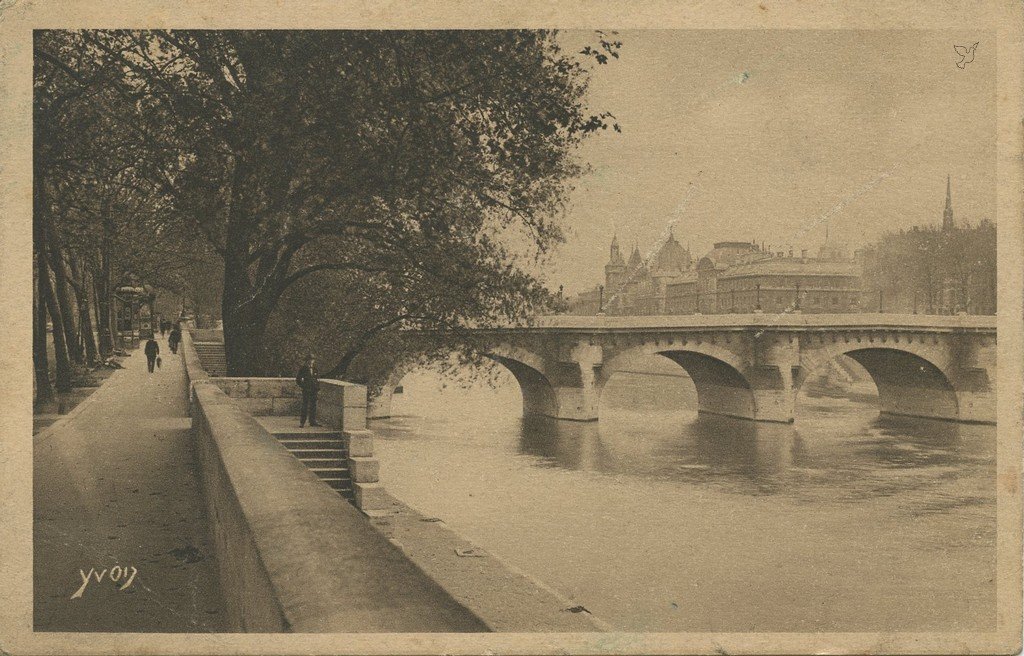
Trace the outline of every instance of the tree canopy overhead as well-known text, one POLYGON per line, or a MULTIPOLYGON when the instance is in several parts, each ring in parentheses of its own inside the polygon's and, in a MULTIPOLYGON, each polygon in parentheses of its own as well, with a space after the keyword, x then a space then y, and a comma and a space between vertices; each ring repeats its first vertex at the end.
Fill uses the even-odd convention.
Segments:
MULTIPOLYGON (((610 115, 588 110, 585 99, 590 67, 618 56, 619 43, 598 32, 594 46, 566 54, 551 31, 79 31, 37 40, 37 59, 60 84, 82 90, 75 103, 103 102, 92 131, 106 129, 105 142, 119 144, 113 153, 132 155, 119 167, 147 204, 138 216, 158 216, 157 234, 174 234, 179 241, 198 236, 223 260, 223 315, 229 374, 260 373, 267 323, 287 293, 300 283, 323 294, 289 311, 319 315, 334 311, 353 324, 354 347, 397 325, 452 329, 469 324, 520 320, 549 299, 529 267, 563 239, 559 218, 569 189, 584 169, 574 152, 586 135, 617 126, 610 115)), ((86 132, 56 130, 64 141, 91 138, 86 132)), ((333 338, 319 320, 321 338, 333 338)))

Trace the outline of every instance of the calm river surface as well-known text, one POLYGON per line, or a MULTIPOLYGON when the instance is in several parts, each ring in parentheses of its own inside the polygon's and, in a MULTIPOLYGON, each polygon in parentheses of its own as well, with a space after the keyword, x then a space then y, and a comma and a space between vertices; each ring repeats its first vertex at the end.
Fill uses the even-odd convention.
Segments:
POLYGON ((873 404, 833 398, 801 398, 794 425, 762 424, 696 414, 692 383, 679 377, 617 374, 605 388, 599 422, 581 423, 522 417, 520 392, 512 376, 501 377, 497 387, 460 388, 430 372, 415 372, 403 381, 404 393, 395 397, 394 418, 373 422, 384 484, 393 494, 543 582, 618 629, 630 631, 854 631, 990 630, 994 628, 995 514, 995 427, 879 417, 873 404))

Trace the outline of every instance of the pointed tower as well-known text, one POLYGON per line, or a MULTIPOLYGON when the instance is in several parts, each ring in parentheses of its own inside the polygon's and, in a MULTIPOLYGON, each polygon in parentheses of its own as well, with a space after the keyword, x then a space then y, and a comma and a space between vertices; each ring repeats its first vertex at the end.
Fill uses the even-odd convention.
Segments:
POLYGON ((617 239, 617 235, 614 235, 610 247, 610 257, 609 264, 624 264, 624 261, 622 257, 617 239))
POLYGON ((947 189, 945 207, 943 217, 942 229, 945 231, 951 230, 955 227, 952 207, 951 202, 951 187, 950 176, 947 174, 947 189))
POLYGON ((621 254, 617 240, 617 236, 613 236, 610 248, 610 258, 608 263, 605 267, 605 292, 606 296, 610 296, 618 292, 622 284, 626 268, 625 262, 621 254))

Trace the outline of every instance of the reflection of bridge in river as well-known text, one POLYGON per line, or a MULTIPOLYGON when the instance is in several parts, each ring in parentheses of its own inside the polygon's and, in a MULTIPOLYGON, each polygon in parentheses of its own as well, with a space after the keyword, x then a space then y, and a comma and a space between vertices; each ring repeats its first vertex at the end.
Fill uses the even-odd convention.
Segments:
MULTIPOLYGON (((660 355, 678 363, 695 383, 699 411, 761 421, 793 422, 795 395, 808 376, 842 354, 854 359, 870 374, 877 388, 882 413, 970 422, 995 423, 996 317, 864 314, 808 315, 733 314, 624 317, 545 316, 531 327, 479 330, 488 356, 508 369, 521 385, 525 413, 574 420, 597 420, 600 396, 605 384, 616 372, 632 369, 647 356, 660 355)), ((407 369, 396 369, 373 405, 372 416, 390 415, 391 395, 407 369)))

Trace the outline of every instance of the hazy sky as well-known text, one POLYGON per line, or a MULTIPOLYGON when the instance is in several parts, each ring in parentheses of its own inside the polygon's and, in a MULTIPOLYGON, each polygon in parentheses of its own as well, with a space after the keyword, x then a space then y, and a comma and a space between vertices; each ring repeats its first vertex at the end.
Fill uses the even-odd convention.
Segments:
MULTIPOLYGON (((622 135, 607 131, 588 141, 580 152, 594 171, 579 182, 568 213, 569 240, 555 255, 547 278, 572 292, 601 283, 609 241, 615 231, 625 249, 636 239, 645 254, 675 220, 675 236, 699 255, 715 241, 753 239, 781 247, 816 249, 824 239, 826 222, 832 236, 856 245, 889 229, 941 222, 947 173, 951 174, 956 219, 976 220, 995 216, 995 43, 992 34, 925 31, 702 31, 621 31, 621 58, 594 69, 589 99, 592 109, 613 112, 622 128, 622 135), (974 61, 960 71, 953 46, 980 41, 974 61)), ((592 32, 565 32, 560 37, 565 47, 576 49, 596 38, 592 32)))

